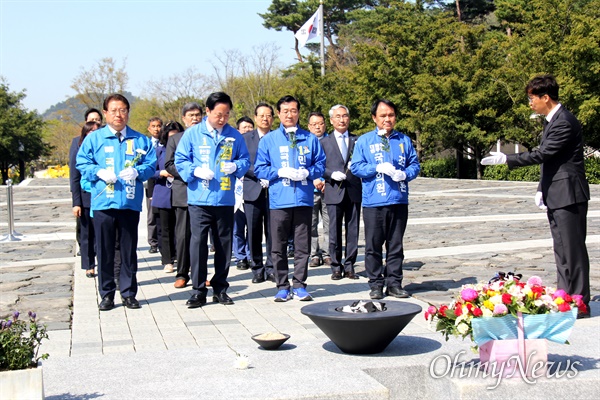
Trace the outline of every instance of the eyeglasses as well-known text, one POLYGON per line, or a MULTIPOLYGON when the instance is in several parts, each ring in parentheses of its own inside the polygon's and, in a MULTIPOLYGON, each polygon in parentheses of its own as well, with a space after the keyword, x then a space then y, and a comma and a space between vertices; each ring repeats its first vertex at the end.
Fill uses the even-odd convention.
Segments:
POLYGON ((126 115, 128 114, 129 110, 127 109, 111 109, 113 110, 108 110, 107 113, 113 116, 115 116, 119 114, 126 115))
POLYGON ((540 99, 546 95, 548 93, 543 93, 536 95, 532 95, 528 96, 528 102, 531 103, 534 101, 535 97, 539 98, 540 99))
POLYGON ((298 114, 298 110, 296 109, 292 109, 290 110, 281 110, 280 113, 282 114, 289 115, 287 114, 296 115, 298 114))
POLYGON ((317 122, 313 123, 310 123, 309 126, 323 126, 326 124, 323 122, 317 122))
POLYGON ((342 115, 337 115, 332 117, 332 119, 338 120, 345 119, 349 119, 349 115, 348 114, 344 114, 342 115))

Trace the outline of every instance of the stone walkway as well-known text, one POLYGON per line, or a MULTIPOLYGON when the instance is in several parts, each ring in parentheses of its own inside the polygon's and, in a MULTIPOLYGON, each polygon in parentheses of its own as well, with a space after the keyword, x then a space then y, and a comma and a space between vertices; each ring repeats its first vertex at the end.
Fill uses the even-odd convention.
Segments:
MULTIPOLYGON (((418 315, 381 356, 349 356, 342 353, 300 312, 303 302, 276 303, 271 300, 275 290, 270 283, 251 284, 251 272, 230 269, 230 295, 236 304, 228 307, 213 303, 193 311, 184 306, 190 291, 173 289, 174 274, 163 274, 159 256, 147 253, 145 226, 140 225, 138 282, 142 310, 128 310, 120 305, 110 312, 99 313, 96 280, 86 278, 76 257, 68 180, 35 180, 14 188, 15 230, 24 235, 19 242, 0 243, 0 317, 15 309, 36 311, 52 332, 43 349, 51 355, 44 369, 46 395, 52 398, 128 397, 147 398, 235 397, 244 398, 401 398, 402 392, 385 378, 386 374, 407 367, 422 369, 424 374, 435 353, 458 351, 469 346, 458 339, 446 343, 418 315), (266 352, 258 349, 249 336, 268 331, 281 331, 292 335, 283 352, 266 352), (236 352, 249 355, 253 369, 244 372, 231 369, 236 352), (187 384, 191 378, 210 386, 207 397, 207 386, 187 384), (282 392, 274 382, 285 382, 286 390, 282 392), (343 370, 343 377, 336 376, 335 369, 343 370)), ((404 286, 414 297, 408 301, 420 304, 448 302, 462 284, 487 280, 498 270, 541 276, 546 284, 554 285, 556 272, 546 216, 533 205, 536 183, 419 179, 412 182, 409 224, 405 238, 406 257, 404 286)), ((598 303, 600 284, 600 186, 594 184, 588 217, 588 249, 590 255, 594 318, 577 322, 574 346, 551 345, 551 351, 564 356, 577 354, 587 361, 585 379, 597 380, 600 344, 592 339, 600 327, 598 303)), ((310 268, 307 288, 317 301, 367 298, 367 279, 330 281, 328 268, 310 268)), ((0 187, 0 221, 6 221, 5 187, 0 187)), ((364 248, 361 241, 357 271, 363 270, 364 248)), ((481 384, 471 382, 479 399, 481 384)), ((6 225, 0 225, 0 234, 6 234, 6 225)), ((432 381, 427 387, 437 390, 432 381)))

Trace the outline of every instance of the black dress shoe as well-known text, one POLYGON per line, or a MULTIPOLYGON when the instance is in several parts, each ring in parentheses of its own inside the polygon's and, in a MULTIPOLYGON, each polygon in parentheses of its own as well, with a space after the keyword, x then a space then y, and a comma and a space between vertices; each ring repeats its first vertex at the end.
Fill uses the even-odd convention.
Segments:
POLYGON ((383 291, 382 288, 375 288, 371 290, 369 295, 371 299, 383 299, 384 297, 383 291))
POLYGON ((332 273, 331 278, 333 280, 341 280, 342 278, 342 274, 338 271, 336 271, 332 273))
POLYGON ((154 254, 159 252, 157 251, 159 251, 157 246, 151 246, 150 250, 149 248, 149 253, 154 254))
POLYGON ((271 281, 271 282, 275 283, 276 281, 274 274, 268 274, 267 276, 267 280, 271 281))
POLYGON ((225 293, 221 293, 213 295, 213 302, 214 302, 226 305, 230 305, 234 304, 234 303, 230 297, 225 293))
POLYGON ((246 270, 250 268, 250 266, 247 260, 248 259, 242 259, 244 260, 239 260, 237 263, 237 269, 240 270, 246 270))
POLYGON ((206 295, 201 295, 197 294, 199 295, 192 295, 188 301, 186 302, 186 306, 191 309, 196 308, 198 308, 207 303, 206 295))
POLYGON ((359 279, 358 275, 357 275, 352 271, 348 272, 346 272, 344 273, 344 277, 350 279, 354 280, 359 279))
POLYGON ((409 298, 410 294, 406 291, 400 287, 388 287, 386 291, 386 294, 397 298, 409 298))
POLYGON ((260 283, 265 282, 265 279, 263 275, 255 275, 252 279, 252 283, 260 283))
POLYGON ((132 309, 137 309, 141 308, 141 306, 137 300, 132 296, 128 297, 122 298, 123 305, 127 308, 132 309))
POLYGON ((100 304, 99 305, 99 310, 102 311, 107 311, 112 309, 113 307, 114 309, 114 303, 113 299, 107 296, 108 297, 103 298, 100 304))

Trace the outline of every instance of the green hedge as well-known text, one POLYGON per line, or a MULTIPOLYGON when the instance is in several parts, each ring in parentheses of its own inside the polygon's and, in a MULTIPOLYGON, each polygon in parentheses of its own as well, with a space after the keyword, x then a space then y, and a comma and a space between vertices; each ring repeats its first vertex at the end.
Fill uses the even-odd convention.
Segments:
POLYGON ((585 167, 586 175, 587 179, 590 184, 600 184, 600 157, 590 157, 585 159, 585 167))
MULTIPOLYGON (((439 178, 457 178, 456 161, 456 157, 450 157, 446 158, 432 159, 420 162, 421 168, 420 176, 424 177, 439 178)), ((462 164, 463 174, 468 179, 476 179, 477 175, 475 160, 464 159, 462 164)))

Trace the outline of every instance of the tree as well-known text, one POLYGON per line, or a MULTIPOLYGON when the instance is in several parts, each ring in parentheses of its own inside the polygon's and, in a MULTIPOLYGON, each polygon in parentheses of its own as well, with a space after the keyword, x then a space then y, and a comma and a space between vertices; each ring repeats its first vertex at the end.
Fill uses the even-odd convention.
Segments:
POLYGON ((20 179, 24 180, 25 174, 24 167, 25 163, 36 160, 40 157, 48 154, 49 149, 42 139, 42 131, 44 123, 38 113, 27 111, 21 103, 25 96, 24 92, 17 93, 9 91, 9 86, 1 79, 0 84, 0 169, 2 176, 2 185, 8 178, 8 172, 10 168, 20 164, 20 179))
POLYGON ((92 107, 102 110, 103 100, 110 94, 115 93, 124 93, 127 87, 129 78, 125 70, 126 60, 123 60, 121 67, 117 67, 115 59, 108 57, 100 60, 92 67, 88 70, 81 68, 81 73, 73 79, 71 87, 77 93, 76 98, 89 108, 92 107))
POLYGON ((43 130, 43 135, 45 142, 50 144, 51 148, 48 155, 48 162, 52 164, 67 165, 69 161, 69 153, 71 144, 73 138, 80 135, 81 131, 81 127, 72 121, 55 119, 47 121, 43 130))

